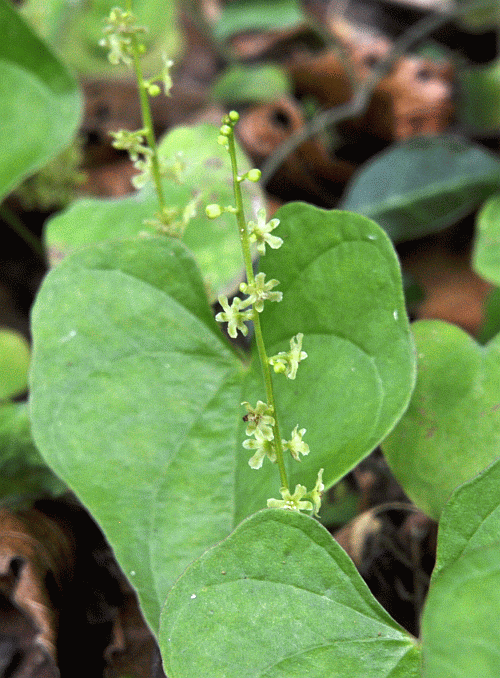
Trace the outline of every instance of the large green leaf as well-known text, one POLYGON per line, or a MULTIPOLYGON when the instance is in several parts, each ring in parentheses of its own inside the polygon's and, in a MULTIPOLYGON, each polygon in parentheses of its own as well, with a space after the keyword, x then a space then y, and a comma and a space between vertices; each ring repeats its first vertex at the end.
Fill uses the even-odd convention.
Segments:
POLYGON ((49 464, 83 500, 105 531, 127 576, 138 590, 144 614, 154 630, 158 624, 160 606, 174 578, 209 545, 226 535, 232 527, 235 414, 231 415, 240 400, 238 383, 239 363, 234 353, 221 341, 205 300, 201 278, 183 244, 161 238, 150 238, 120 244, 106 244, 70 257, 47 276, 33 311, 34 344, 31 395, 34 438, 49 464))
MULTIPOLYGON (((196 267, 182 243, 154 237, 99 244, 67 257, 44 281, 33 311, 34 354, 31 381, 32 412, 35 440, 46 460, 80 497, 101 524, 123 568, 137 588, 148 622, 156 630, 160 606, 176 576, 208 547, 228 534, 241 518, 266 505, 267 498, 278 495, 279 481, 276 467, 267 461, 259 472, 248 467, 249 452, 242 449, 242 400, 264 397, 254 378, 259 368, 244 363, 226 343, 211 314, 196 267)), ((294 382, 278 377, 274 382, 287 436, 296 423, 310 427, 311 455, 291 474, 294 483, 299 470, 311 489, 321 465, 327 485, 345 473, 384 437, 407 405, 414 378, 413 352, 404 307, 399 267, 390 241, 377 226, 360 216, 320 210, 300 203, 281 211, 283 247, 266 255, 266 262, 282 279, 285 296, 281 321, 272 309, 263 313, 264 333, 270 351, 280 350, 297 331, 306 332, 308 357, 294 382)))
MULTIPOLYGON (((183 240, 195 255, 212 297, 236 277, 241 266, 241 251, 238 233, 234 226, 234 216, 226 213, 216 220, 211 220, 205 215, 204 204, 212 202, 228 205, 234 203, 230 160, 228 154, 221 154, 217 141, 217 127, 204 124, 192 127, 176 127, 166 135, 159 146, 159 154, 168 161, 180 160, 184 166, 182 183, 165 180, 163 186, 167 205, 179 211, 175 219, 181 219, 184 207, 195 197, 199 198, 197 214, 188 225, 183 240)), ((50 261, 55 264, 66 254, 80 247, 105 240, 139 235, 152 228, 145 225, 144 220, 152 219, 159 210, 156 195, 151 186, 147 185, 144 189, 122 199, 85 199, 74 202, 71 206, 48 221, 45 236, 50 261)), ((247 212, 257 211, 262 204, 262 193, 255 183, 245 182, 242 186, 244 197, 244 205, 247 212)), ((242 173, 250 169, 248 161, 240 150, 237 158, 242 173)))
POLYGON ((170 593, 161 616, 160 644, 166 672, 170 678, 197 678, 202 675, 218 678, 298 678, 302 676, 318 678, 416 678, 419 674, 419 651, 413 639, 395 623, 373 598, 349 558, 323 527, 309 517, 280 510, 266 510, 256 514, 245 521, 224 541, 208 551, 183 574, 170 593))
MULTIPOLYGON (((298 482, 313 487, 319 467, 323 467, 325 485, 330 486, 377 446, 392 428, 406 409, 415 379, 414 355, 405 309, 399 265, 390 240, 377 225, 363 217, 345 212, 321 210, 307 204, 293 203, 285 206, 275 215, 282 220, 278 230, 285 243, 279 250, 268 252, 259 265, 269 279, 278 278, 283 296, 282 303, 268 304, 261 316, 269 355, 289 350, 291 338, 301 331, 304 335, 303 346, 309 357, 301 364, 295 381, 288 381, 283 374, 275 376, 276 394, 282 436, 288 439, 296 424, 307 429, 305 438, 312 452, 298 464, 291 459, 286 459, 292 487, 298 482)), ((248 467, 246 452, 241 448, 238 481, 239 519, 260 508, 259 500, 264 486, 271 497, 275 495, 275 469, 267 463, 258 473, 248 467)), ((252 403, 264 399, 257 360, 246 380, 244 399, 252 403)), ((244 426, 241 422, 240 435, 244 439, 244 426)))
POLYGON ((8 0, 0 0, 0 33, 2 37, 0 45, 0 200, 19 183, 60 152, 70 141, 79 123, 81 111, 81 96, 75 80, 49 49, 25 23, 8 0))
POLYGON ((365 215, 377 221, 396 242, 414 239, 451 225, 474 210, 486 198, 498 189, 500 178, 500 160, 479 146, 458 137, 446 136, 413 138, 390 147, 365 165, 353 179, 341 204, 341 209, 351 210, 365 215))
POLYGON ((437 520, 445 503, 457 486, 473 477, 500 456, 500 334, 482 347, 461 329, 440 321, 417 321, 413 326, 418 358, 418 370, 417 383, 408 410, 394 430, 383 443, 383 450, 395 475, 407 493, 420 508, 437 520))

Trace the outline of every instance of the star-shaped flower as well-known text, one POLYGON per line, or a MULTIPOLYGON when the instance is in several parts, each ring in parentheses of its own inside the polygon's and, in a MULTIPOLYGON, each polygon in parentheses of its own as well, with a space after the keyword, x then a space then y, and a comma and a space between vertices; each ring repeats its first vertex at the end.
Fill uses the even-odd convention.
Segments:
POLYGON ((281 488, 280 492, 282 496, 282 500, 278 500, 273 498, 267 500, 267 504, 268 508, 282 508, 288 510, 297 511, 305 510, 310 511, 314 508, 310 501, 303 501, 302 497, 307 494, 307 490, 305 486, 298 484, 297 483, 293 496, 287 488, 281 488))
POLYGON ((250 459, 248 463, 251 468, 256 469, 261 468, 263 461, 266 455, 274 464, 276 461, 276 454, 273 442, 264 438, 257 428, 254 433, 255 437, 246 439, 242 444, 245 449, 255 450, 255 454, 250 459))
POLYGON ((283 449, 288 449, 295 460, 300 461, 299 453, 304 456, 308 455, 310 450, 308 445, 302 441, 302 436, 306 433, 306 429, 301 429, 298 432, 298 424, 292 432, 292 436, 290 440, 282 440, 283 445, 283 449))
POLYGON ((243 323, 253 319, 253 310, 241 310, 249 305, 248 299, 243 300, 236 296, 230 306, 226 295, 219 295, 218 299, 224 311, 219 313, 214 317, 217 322, 228 322, 228 333, 231 338, 236 338, 238 329, 245 337, 248 333, 248 327, 243 323))
POLYGON ((283 244, 283 240, 276 236, 270 234, 280 223, 279 219, 272 219, 266 223, 266 214, 263 208, 257 212, 257 223, 253 221, 249 221, 248 224, 250 242, 257 242, 257 249, 260 254, 264 256, 266 249, 266 244, 272 248, 277 249, 283 244))
POLYGON ((308 357, 308 354, 304 351, 302 351, 302 345, 303 333, 299 333, 290 340, 290 351, 286 352, 280 352, 276 355, 269 358, 269 362, 273 367, 275 372, 280 373, 284 372, 286 377, 290 379, 295 379, 299 363, 308 357))
POLYGON ((263 309, 265 300, 280 302, 283 296, 282 292, 271 292, 272 288, 279 284, 278 280, 273 279, 265 283, 265 273, 261 272, 256 275, 253 284, 241 283, 240 286, 240 291, 249 296, 247 301, 254 305, 255 310, 260 313, 263 309))
POLYGON ((247 437, 253 435, 258 430, 264 439, 271 441, 274 437, 272 426, 274 426, 275 422, 273 415, 273 409, 265 402, 258 400, 255 409, 246 401, 241 403, 247 409, 247 413, 243 419, 247 422, 246 433, 247 437))

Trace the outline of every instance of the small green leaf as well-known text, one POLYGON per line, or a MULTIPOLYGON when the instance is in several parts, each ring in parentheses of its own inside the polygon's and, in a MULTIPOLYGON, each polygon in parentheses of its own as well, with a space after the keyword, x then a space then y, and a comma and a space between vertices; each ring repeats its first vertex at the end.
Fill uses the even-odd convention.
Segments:
POLYGON ((411 240, 442 229, 456 222, 470 213, 497 189, 500 178, 500 161, 481 147, 458 137, 446 136, 413 138, 390 147, 366 164, 353 179, 339 208, 363 214, 378 222, 395 242, 411 240))
POLYGON ((422 678, 496 678, 500 673, 500 626, 498 622, 500 611, 500 542, 485 547, 469 550, 447 567, 443 569, 430 587, 422 621, 422 678))
POLYGON ((298 0, 273 0, 272 4, 266 0, 241 0, 237 3, 227 3, 213 29, 215 37, 219 40, 226 40, 235 34, 258 31, 279 30, 301 23, 305 21, 305 15, 298 0))
POLYGON ((66 487, 52 472, 47 466, 33 443, 30 430, 30 422, 26 403, 5 403, 0 405, 0 504, 13 501, 17 504, 21 501, 38 497, 45 494, 58 495, 65 491, 66 487))
POLYGON ((472 260, 472 265, 474 269, 480 276, 498 286, 500 286, 500 193, 493 196, 484 204, 479 213, 476 222, 476 232, 472 260))
POLYGON ((0 45, 0 201, 19 183, 55 156, 68 144, 75 133, 80 120, 82 104, 79 89, 76 82, 63 65, 17 13, 10 1, 0 0, 0 34, 2 38, 0 45))
POLYGON ((478 340, 480 344, 485 344, 497 334, 500 333, 500 288, 497 287, 492 289, 487 296, 483 305, 483 322, 478 334, 478 340))
POLYGON ((20 395, 27 389, 28 371, 30 356, 30 351, 28 343, 24 337, 19 333, 13 330, 5 329, 0 329, 0 401, 20 395))
POLYGON ((272 64, 254 65, 248 65, 236 63, 225 70, 218 78, 213 88, 213 96, 217 99, 230 104, 263 102, 275 100, 291 91, 291 85, 284 69, 272 64))
MULTIPOLYGON (((217 127, 205 124, 193 127, 177 127, 170 131, 161 142, 158 153, 168 161, 179 160, 184 166, 182 183, 164 180, 163 185, 167 206, 177 208, 179 212, 176 218, 180 218, 184 207, 195 197, 199 198, 197 214, 188 225, 183 240, 195 255, 203 274, 212 299, 237 276, 242 264, 240 243, 233 215, 225 213, 218 219, 212 221, 206 216, 204 207, 207 202, 217 202, 224 206, 233 204, 232 176, 229 156, 216 143, 217 127)), ((136 236, 146 232, 152 232, 152 228, 144 224, 144 219, 151 219, 159 209, 157 199, 153 189, 149 186, 123 199, 86 199, 74 202, 71 206, 48 221, 45 234, 45 240, 51 264, 58 263, 63 256, 83 246, 102 241, 136 236)), ((258 210, 262 202, 261 188, 250 182, 244 182, 242 186, 245 208, 248 214, 258 210)), ((242 173, 250 168, 248 161, 240 150, 237 158, 242 173)))
POLYGON ((304 676, 319 678, 416 678, 419 674, 419 650, 414 640, 393 621, 371 595, 351 561, 326 530, 310 517, 281 510, 265 510, 248 518, 224 541, 211 549, 189 567, 170 592, 161 616, 160 643, 165 669, 170 678, 199 678, 202 674, 214 678, 298 678, 304 676))
POLYGON ((394 430, 383 443, 382 447, 392 470, 407 493, 421 509, 437 520, 445 503, 457 486, 473 477, 497 458, 500 453, 500 334, 483 347, 478 344, 461 329, 440 321, 418 321, 412 325, 415 338, 418 362, 417 383, 408 410, 394 430))

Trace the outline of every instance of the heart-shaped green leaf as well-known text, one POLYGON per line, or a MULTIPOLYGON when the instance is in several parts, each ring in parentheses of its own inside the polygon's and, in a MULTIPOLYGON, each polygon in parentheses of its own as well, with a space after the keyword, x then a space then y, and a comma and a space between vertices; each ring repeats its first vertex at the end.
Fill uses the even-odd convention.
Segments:
POLYGON ((19 183, 54 157, 69 143, 79 123, 81 111, 81 96, 75 80, 49 49, 22 19, 8 0, 0 0, 0 34, 2 38, 0 46, 0 200, 19 183))
MULTIPOLYGON (((33 311, 34 352, 31 379, 31 404, 35 441, 48 462, 81 498, 102 526, 125 572, 137 588, 145 614, 153 629, 157 628, 160 606, 174 580, 188 564, 256 508, 265 507, 267 498, 279 494, 277 467, 267 462, 259 472, 248 467, 249 453, 243 449, 242 400, 262 398, 262 389, 256 385, 257 366, 246 366, 226 343, 205 300, 202 280, 183 243, 155 237, 103 243, 69 256, 45 278, 33 311)), ((325 484, 331 484, 375 446, 397 420, 408 403, 414 377, 413 353, 404 306, 399 266, 389 239, 375 224, 360 216, 296 205, 281 211, 284 247, 266 256, 266 262, 283 280, 283 320, 271 308, 263 314, 264 333, 270 350, 280 350, 298 330, 310 334, 309 357, 301 366, 296 382, 275 378, 277 398, 283 408, 283 431, 303 422, 310 428, 311 455, 292 473, 292 480, 304 478, 312 490, 319 467, 323 465, 325 484)))
POLYGON ((310 517, 281 510, 264 510, 244 521, 226 540, 209 550, 186 571, 170 592, 161 617, 160 644, 166 672, 170 678, 193 678, 205 675, 215 678, 296 678, 303 675, 319 678, 384 678, 413 678, 419 675, 419 651, 413 640, 388 615, 373 598, 351 561, 326 530, 310 517))
POLYGON ((407 493, 420 508, 437 520, 442 509, 454 489, 480 472, 500 455, 500 334, 483 347, 478 344, 461 329, 440 321, 418 321, 412 326, 417 348, 418 364, 417 384, 407 411, 395 429, 383 443, 383 450, 395 475, 407 493))
MULTIPOLYGON (((278 278, 284 301, 267 305, 261 317, 269 356, 290 349, 290 339, 300 332, 304 333, 303 348, 309 356, 299 367, 296 379, 290 382, 283 374, 274 377, 282 438, 289 439, 294 426, 306 429, 305 439, 312 452, 298 464, 288 455, 286 461, 292 488, 299 482, 313 489, 320 466, 324 468, 324 482, 328 488, 380 443, 407 407, 415 376, 414 356, 405 309, 399 265, 390 241, 377 225, 363 217, 345 212, 322 210, 302 203, 290 203, 276 214, 281 220, 278 232, 285 242, 279 250, 269 251, 259 264, 267 279, 278 278)), ((267 463, 257 472, 248 466, 249 453, 240 447, 239 492, 239 519, 259 509, 262 489, 267 487, 268 497, 275 496, 275 468, 267 463)), ((264 397, 258 362, 254 359, 254 368, 245 380, 245 399, 253 404, 264 397)), ((243 441, 245 436, 242 422, 240 434, 243 441)))
POLYGON ((363 214, 377 221, 396 242, 414 239, 444 228, 454 223, 474 210, 486 198, 497 190, 500 177, 500 161, 481 147, 458 137, 446 136, 431 137, 412 138, 392 146, 367 163, 354 178, 340 207, 363 214))
MULTIPOLYGON (((172 163, 178 158, 183 165, 182 182, 162 181, 166 204, 176 210, 173 220, 181 220, 183 210, 194 198, 198 198, 197 214, 189 223, 183 238, 184 242, 196 256, 212 298, 223 288, 236 278, 241 267, 241 247, 233 215, 225 213, 218 220, 211 220, 205 215, 204 206, 207 202, 228 205, 233 203, 232 175, 229 156, 221 153, 216 141, 217 129, 212 125, 205 124, 192 127, 176 127, 166 135, 159 146, 159 155, 172 163)), ((45 234, 45 241, 52 264, 58 263, 63 256, 83 246, 102 241, 134 236, 153 230, 143 222, 153 218, 159 209, 156 194, 149 185, 136 193, 121 199, 85 199, 74 202, 71 206, 48 221, 45 234)), ((245 181, 242 186, 246 212, 258 210, 262 203, 262 195, 258 185, 245 181)), ((238 150, 238 160, 242 173, 250 169, 248 161, 238 150)))

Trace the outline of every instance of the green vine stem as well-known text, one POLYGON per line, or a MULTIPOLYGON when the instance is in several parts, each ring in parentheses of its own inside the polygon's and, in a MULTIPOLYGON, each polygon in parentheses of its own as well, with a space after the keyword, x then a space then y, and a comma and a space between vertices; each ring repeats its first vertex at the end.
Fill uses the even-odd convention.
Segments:
MULTIPOLYGON (((232 111, 228 116, 230 132, 227 136, 228 151, 231 159, 235 205, 235 213, 243 254, 247 280, 251 286, 255 283, 249 235, 243 207, 242 193, 240 184, 244 177, 238 175, 235 143, 233 127, 239 115, 232 111)), ((273 429, 276 457, 276 462, 278 466, 282 488, 289 489, 288 479, 284 461, 284 454, 275 405, 273 382, 260 321, 260 315, 253 304, 253 322, 257 348, 265 386, 267 402, 274 414, 274 422, 273 429)))
POLYGON ((152 154, 151 159, 151 163, 152 175, 162 216, 166 210, 166 205, 161 182, 161 174, 156 141, 154 131, 150 104, 140 62, 140 47, 137 37, 134 33, 131 37, 132 56, 134 68, 139 91, 141 111, 142 125, 144 129, 147 142, 152 154))

